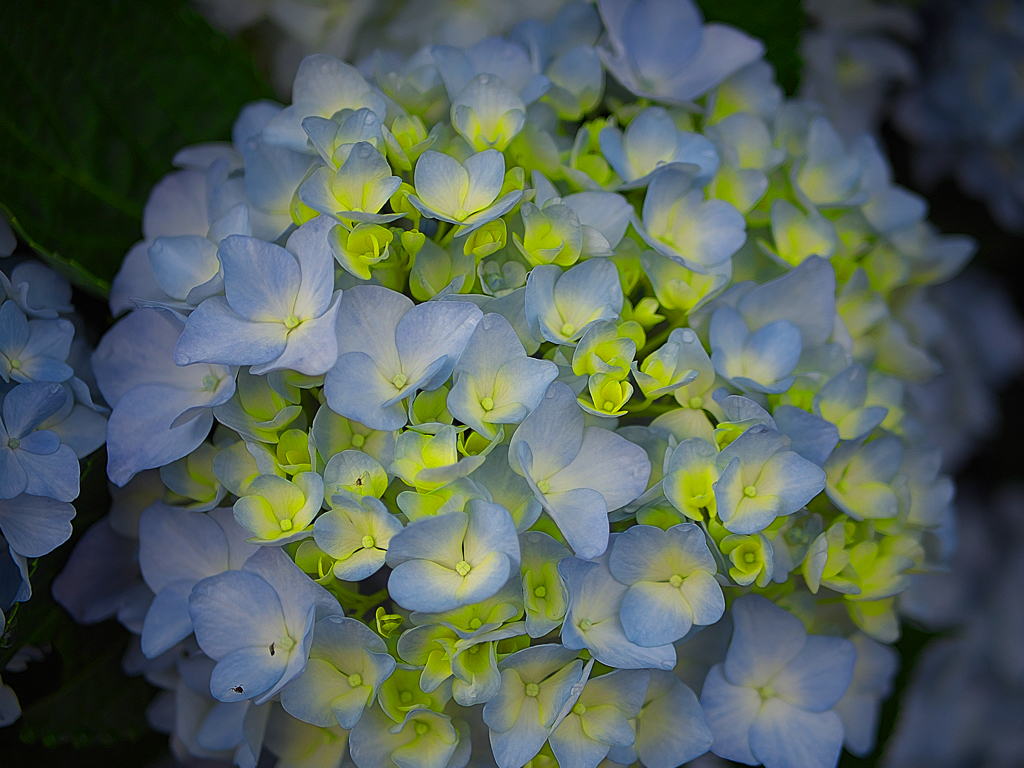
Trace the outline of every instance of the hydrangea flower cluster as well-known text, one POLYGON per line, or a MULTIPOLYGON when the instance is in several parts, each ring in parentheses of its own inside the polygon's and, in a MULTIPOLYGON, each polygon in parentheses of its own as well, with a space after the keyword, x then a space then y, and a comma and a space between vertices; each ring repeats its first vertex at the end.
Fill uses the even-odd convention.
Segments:
MULTIPOLYGON (((71 503, 79 496, 80 460, 97 450, 105 442, 107 409, 100 404, 90 366, 91 349, 81 333, 82 323, 74 313, 71 288, 68 281, 37 261, 9 258, 18 244, 8 224, 0 218, 0 297, 0 626, 4 626, 16 604, 28 600, 32 594, 29 560, 45 556, 70 538, 75 510, 71 503)), ((0 683, 0 727, 17 719, 21 711, 14 691, 0 683)))
POLYGON ((894 114, 896 124, 916 148, 915 171, 922 183, 929 184, 950 173, 966 193, 985 201, 998 224, 1015 233, 1024 230, 1024 200, 1019 189, 1024 127, 1021 118, 1021 98, 1015 86, 1015 71, 1021 64, 1024 8, 1017 2, 1003 3, 981 0, 958 4, 938 0, 928 7, 927 19, 933 27, 932 40, 923 53, 922 77, 918 86, 904 95, 894 114))
POLYGON ((784 100, 760 42, 726 25, 706 24, 689 0, 605 0, 567 5, 551 24, 529 22, 470 47, 432 46, 405 60, 378 55, 372 82, 344 62, 318 54, 302 61, 289 107, 260 101, 242 110, 229 143, 186 147, 147 204, 143 240, 127 256, 110 298, 118 320, 92 356, 100 391, 112 408, 106 440, 116 507, 86 535, 54 591, 84 621, 115 614, 141 637, 129 664, 166 689, 149 712, 180 754, 255 766, 264 745, 286 765, 420 766, 427 768, 632 765, 671 768, 705 753, 770 768, 832 767, 843 746, 860 755, 872 749, 877 710, 894 674, 899 597, 912 577, 941 567, 953 489, 904 392, 939 368, 911 321, 928 307, 924 289, 953 275, 974 252, 970 240, 937 234, 919 197, 893 184, 884 158, 870 138, 847 144, 812 103, 784 100))

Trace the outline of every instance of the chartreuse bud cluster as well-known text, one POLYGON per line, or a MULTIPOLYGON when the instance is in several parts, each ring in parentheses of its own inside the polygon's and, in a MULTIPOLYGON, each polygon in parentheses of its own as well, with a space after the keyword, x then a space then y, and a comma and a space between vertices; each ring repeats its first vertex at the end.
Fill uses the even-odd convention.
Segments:
POLYGON ((928 286, 953 274, 971 253, 971 244, 940 236, 924 221, 921 201, 891 185, 879 149, 869 140, 845 144, 812 104, 784 100, 758 40, 703 19, 689 0, 570 3, 550 24, 532 22, 469 47, 430 47, 406 62, 380 54, 372 82, 343 62, 316 55, 302 62, 288 108, 262 102, 242 110, 232 143, 182 151, 178 170, 156 189, 147 214, 166 225, 130 254, 115 286, 115 312, 130 311, 108 332, 95 359, 100 387, 112 405, 108 473, 119 486, 157 467, 169 493, 142 514, 140 566, 154 599, 141 627, 145 655, 181 654, 176 740, 192 754, 254 766, 263 745, 292 754, 300 743, 334 767, 345 753, 358 768, 413 765, 429 768, 632 765, 673 768, 706 752, 771 768, 830 768, 838 758, 847 724, 875 717, 876 699, 840 703, 853 676, 873 675, 855 648, 894 642, 899 634, 898 596, 914 575, 938 568, 934 532, 948 517, 952 486, 924 445, 905 386, 927 380, 938 368, 912 322, 928 286), (712 637, 722 637, 705 684, 687 660, 712 637), (639 98, 626 103, 603 93, 609 76, 639 98))

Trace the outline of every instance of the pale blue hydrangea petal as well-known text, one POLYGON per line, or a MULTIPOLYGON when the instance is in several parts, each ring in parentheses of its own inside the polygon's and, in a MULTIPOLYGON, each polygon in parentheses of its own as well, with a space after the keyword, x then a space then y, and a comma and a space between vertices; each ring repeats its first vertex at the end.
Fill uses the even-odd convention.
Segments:
MULTIPOLYGON (((184 413, 198 405, 205 405, 209 398, 200 399, 204 393, 191 392, 158 384, 143 384, 132 389, 118 401, 108 423, 107 441, 108 461, 107 472, 112 481, 123 486, 137 471, 163 466, 192 452, 208 435, 213 422, 212 408, 208 408, 183 424, 175 425, 178 418, 184 413)), ((228 392, 233 391, 233 383, 228 392)))
POLYGON ((835 324, 835 272, 830 262, 813 255, 785 275, 753 288, 745 294, 736 307, 753 331, 778 320, 788 320, 800 330, 803 342, 807 348, 825 343, 832 334, 835 324))
POLYGON ((772 687, 778 697, 792 705, 811 712, 825 712, 840 700, 848 688, 853 675, 857 652, 852 643, 844 638, 817 636, 809 636, 801 651, 772 679, 772 687))
POLYGON ((749 735, 751 727, 762 707, 762 698, 755 689, 731 684, 725 677, 723 664, 717 664, 709 671, 703 687, 700 701, 702 709, 713 734, 712 752, 721 757, 754 766, 760 761, 752 754, 749 735))
POLYGON ((569 465, 579 453, 583 440, 585 416, 576 404, 574 394, 564 385, 555 383, 549 386, 543 398, 534 410, 518 427, 510 442, 508 456, 511 467, 519 473, 523 473, 518 454, 518 445, 522 443, 530 447, 532 465, 529 470, 534 478, 546 479, 569 465))
POLYGON ((693 613, 687 601, 682 598, 679 589, 666 582, 643 581, 630 586, 623 598, 620 617, 628 640, 644 648, 667 645, 676 641, 688 633, 693 624, 693 613))
POLYGON ((513 470, 510 464, 508 446, 499 445, 487 457, 483 465, 474 471, 472 478, 490 493, 492 501, 508 510, 512 517, 517 531, 525 531, 534 524, 539 517, 542 510, 541 504, 524 478, 513 470))
POLYGON ((426 302, 411 309, 397 325, 395 340, 403 371, 410 381, 420 381, 428 371, 432 371, 431 376, 423 381, 422 387, 427 390, 436 389, 449 378, 458 359, 465 348, 483 314, 476 306, 468 302, 426 302), (432 368, 440 358, 444 360, 443 365, 437 369, 432 368))
POLYGON ((400 365, 395 339, 398 325, 403 316, 413 307, 413 302, 402 294, 379 286, 356 286, 343 294, 338 317, 338 342, 339 356, 352 351, 368 354, 381 369, 398 369, 400 365))
POLYGON ((632 206, 620 195, 609 192, 585 191, 565 196, 562 201, 575 212, 583 229, 584 240, 583 251, 584 255, 609 255, 597 251, 595 244, 599 242, 608 248, 614 250, 622 240, 634 212, 632 206), (600 234, 600 239, 594 236, 600 234))
POLYGON ((371 88, 355 68, 330 56, 316 54, 307 57, 301 62, 293 84, 292 104, 271 118, 263 130, 263 136, 267 141, 299 151, 308 151, 308 138, 302 127, 303 118, 313 115, 329 118, 342 109, 352 109, 369 108, 379 119, 384 120, 386 105, 383 96, 371 88))
POLYGON ((792 442, 792 450, 802 457, 820 466, 824 464, 839 442, 840 436, 837 428, 820 417, 794 406, 783 405, 776 408, 773 415, 779 431, 789 437, 792 442))
POLYGON ((649 768, 673 768, 706 752, 711 746, 713 736, 706 722, 699 702, 691 689, 682 683, 671 673, 660 670, 650 670, 650 679, 641 713, 636 722, 636 738, 634 749, 641 762, 649 768))
POLYGON ((431 51, 443 78, 449 97, 453 101, 477 74, 488 74, 498 76, 511 88, 518 93, 527 105, 541 97, 548 87, 548 79, 536 74, 526 50, 519 43, 498 37, 489 37, 463 50, 450 45, 432 46, 431 51))
POLYGON ((628 588, 614 580, 607 568, 606 555, 598 561, 587 561, 576 558, 568 558, 560 562, 558 568, 569 590, 570 602, 562 629, 562 642, 568 648, 588 648, 597 660, 610 666, 621 668, 647 668, 672 669, 676 661, 675 649, 671 644, 646 649, 630 642, 626 637, 619 616, 622 600, 628 588))
POLYGON ((75 509, 70 504, 51 498, 23 494, 11 499, 0 500, 0 528, 12 551, 26 558, 42 557, 69 539, 72 532, 71 521, 75 515, 75 509))
POLYGON ((147 250, 154 277, 161 289, 169 296, 180 301, 185 301, 192 289, 208 281, 218 274, 220 263, 217 254, 217 244, 205 237, 195 235, 159 236, 147 250))
POLYGON ((874 749, 881 705, 891 692, 893 679, 899 666, 899 657, 892 647, 877 642, 858 632, 851 639, 856 648, 857 658, 852 681, 845 695, 832 709, 840 718, 843 724, 845 749, 858 756, 868 755, 874 749))
POLYGON ((751 595, 736 599, 731 609, 734 626, 734 632, 724 666, 724 675, 732 684, 760 688, 767 684, 791 661, 799 654, 806 641, 807 633, 799 619, 760 596, 751 595))
POLYGON ((778 497, 780 501, 779 514, 786 515, 795 512, 823 490, 825 478, 821 468, 792 451, 783 451, 774 455, 765 463, 757 484, 758 492, 778 497))
POLYGON ((617 269, 613 263, 603 258, 594 258, 578 264, 565 272, 555 265, 541 265, 530 272, 526 289, 526 316, 534 336, 560 344, 577 342, 593 321, 617 319, 624 303, 617 269))
POLYGON ((480 74, 474 77, 452 101, 451 112, 452 127, 472 146, 478 150, 492 148, 502 152, 522 128, 526 118, 526 108, 519 96, 496 75, 480 74))
POLYGON ((448 406, 453 416, 486 436, 493 436, 496 432, 491 423, 514 423, 521 420, 538 405, 548 386, 557 374, 557 367, 550 362, 527 358, 526 353, 513 328, 501 315, 489 314, 483 316, 454 369, 455 384, 448 396, 448 406), (490 399, 489 408, 484 409, 481 403, 484 398, 490 399))
POLYGON ((513 768, 524 765, 537 754, 552 731, 558 724, 563 710, 584 675, 583 663, 577 659, 578 653, 556 644, 548 644, 531 647, 510 655, 499 664, 502 680, 498 695, 484 705, 483 720, 490 730, 490 743, 499 768, 513 768), (526 684, 538 685, 538 696, 526 696, 526 684))
POLYGON ((703 532, 694 524, 679 524, 665 531, 649 525, 634 526, 616 538, 614 546, 609 557, 609 567, 613 576, 623 584, 630 585, 645 581, 655 582, 668 581, 673 574, 688 575, 696 570, 703 570, 713 574, 718 568, 705 540, 703 532))
POLYGON ((838 716, 833 712, 812 713, 793 706, 779 699, 771 699, 765 703, 750 729, 750 746, 755 758, 767 768, 785 768, 796 765, 808 768, 829 768, 837 763, 842 748, 843 728, 838 716))
POLYGON ((267 363, 283 354, 287 344, 288 330, 281 322, 255 322, 239 316, 224 297, 213 297, 203 302, 189 317, 189 321, 175 348, 174 360, 183 366, 202 362, 233 366, 267 363))
POLYGON ((391 675, 396 665, 381 638, 358 620, 338 616, 328 616, 315 625, 313 643, 310 649, 310 660, 305 672, 286 686, 281 693, 282 706, 292 715, 320 727, 340 725, 344 728, 352 728, 363 713, 364 707, 372 704, 381 683, 391 675), (358 683, 352 679, 351 675, 359 675, 358 683))
POLYGON ((609 512, 619 509, 640 496, 646 489, 650 473, 650 462, 644 450, 619 435, 598 427, 588 427, 583 430, 583 439, 578 453, 571 463, 547 478, 551 495, 583 487, 594 490, 601 494, 609 512))
POLYGON ((702 190, 692 188, 692 175, 673 169, 667 169, 658 173, 651 179, 643 207, 642 224, 637 230, 647 243, 660 253, 697 272, 706 273, 725 262, 742 246, 746 239, 746 223, 741 213, 727 201, 714 199, 705 200, 702 190))
POLYGON ((304 574, 279 547, 263 547, 247 560, 241 571, 231 571, 204 579, 194 587, 190 601, 190 611, 200 647, 215 661, 230 660, 220 673, 216 667, 210 689, 221 701, 236 701, 254 697, 257 704, 263 703, 303 671, 312 639, 313 622, 318 615, 342 614, 336 600, 304 574), (284 602, 278 596, 283 594, 290 597, 284 602))
POLYGON ((734 28, 718 24, 702 24, 702 16, 693 3, 668 0, 601 0, 598 6, 608 32, 612 51, 602 50, 602 56, 607 67, 625 86, 636 94, 673 104, 685 105, 726 79, 729 75, 762 56, 765 49, 761 42, 734 28))
POLYGON ((400 402, 393 402, 398 391, 392 381, 386 380, 370 355, 360 352, 339 355, 334 367, 329 371, 325 380, 325 390, 330 408, 340 414, 378 430, 389 431, 400 429, 407 423, 407 411, 400 402))

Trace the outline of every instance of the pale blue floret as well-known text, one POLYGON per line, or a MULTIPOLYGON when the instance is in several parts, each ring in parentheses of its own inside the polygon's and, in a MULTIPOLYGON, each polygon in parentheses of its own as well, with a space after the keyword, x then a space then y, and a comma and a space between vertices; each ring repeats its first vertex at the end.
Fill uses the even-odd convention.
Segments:
POLYGON ((676 392, 687 385, 696 382, 702 372, 693 365, 701 359, 693 353, 697 346, 703 354, 703 349, 695 333, 691 329, 677 328, 672 330, 666 343, 646 358, 643 362, 643 367, 649 370, 647 361, 657 361, 662 370, 661 376, 654 376, 641 370, 635 361, 632 364, 632 373, 645 397, 652 399, 676 392))
POLYGON ((604 93, 604 70, 599 54, 590 44, 571 47, 545 67, 545 74, 552 83, 546 94, 546 101, 554 105, 561 119, 570 120, 579 120, 598 105, 604 93))
POLYGON ((733 533, 750 534, 763 530, 777 517, 793 514, 825 488, 825 472, 818 466, 792 451, 790 439, 778 432, 760 424, 750 428, 722 451, 717 461, 722 474, 714 488, 718 515, 726 529, 733 533))
POLYGON ((391 598, 405 609, 426 612, 441 612, 484 600, 496 594, 518 569, 520 560, 519 544, 512 518, 503 507, 480 500, 470 500, 466 506, 466 512, 456 512, 422 519, 408 526, 390 540, 386 563, 393 568, 388 585, 391 598))
POLYGON ((489 730, 491 749, 499 768, 521 768, 537 754, 582 691, 593 662, 584 665, 577 652, 556 644, 547 644, 527 648, 510 655, 499 664, 502 681, 498 695, 485 704, 482 717, 489 730))
POLYGON ((400 177, 392 175, 391 169, 383 154, 370 143, 363 141, 352 145, 342 165, 335 171, 327 166, 320 166, 300 185, 298 192, 299 198, 305 205, 338 221, 349 230, 358 223, 383 224, 402 217, 402 213, 380 213, 381 209, 402 183, 400 177))
POLYGON ((53 431, 38 428, 40 424, 59 410, 65 404, 66 392, 58 383, 32 382, 14 387, 4 396, 0 426, 0 499, 13 499, 24 493, 52 498, 61 502, 72 502, 79 494, 79 463, 75 453, 68 445, 63 445, 59 436, 53 431))
POLYGON ((723 200, 706 200, 703 190, 694 188, 692 174, 675 169, 667 169, 655 174, 650 182, 642 210, 642 224, 637 231, 652 248, 688 268, 703 274, 710 272, 726 262, 746 242, 746 220, 734 206, 723 200))
POLYGON ((638 760, 647 768, 675 768, 707 752, 713 741, 713 735, 705 719, 700 703, 693 691, 671 672, 651 668, 650 680, 641 712, 634 722, 636 736, 634 744, 630 747, 611 749, 608 756, 613 763, 630 766, 638 760))
POLYGON ((851 683, 844 696, 832 709, 841 719, 844 732, 844 747, 858 757, 866 756, 874 750, 881 706, 891 693, 893 680, 899 667, 899 656, 892 647, 875 641, 859 631, 850 639, 856 649, 857 656, 851 683))
POLYGON ((380 121, 385 120, 386 102, 383 96, 369 85, 354 67, 327 55, 315 54, 303 59, 298 69, 293 85, 291 105, 272 117, 263 129, 262 139, 270 144, 280 145, 301 152, 310 152, 308 138, 302 126, 303 120, 311 115, 329 119, 343 109, 357 110, 365 107, 372 111, 380 121))
POLYGON ((356 286, 342 295, 337 323, 338 360, 325 377, 324 389, 328 406, 337 413, 374 429, 388 431, 399 429, 407 423, 408 415, 401 401, 421 390, 431 391, 438 388, 447 380, 483 313, 469 302, 428 302, 414 307, 412 301, 403 295, 379 286, 356 286))
POLYGON ((335 324, 341 293, 334 291, 334 259, 325 235, 333 223, 325 217, 313 220, 292 234, 288 241, 289 250, 254 238, 231 236, 222 241, 220 252, 224 273, 225 295, 208 298, 189 317, 174 350, 174 362, 183 366, 198 362, 226 365, 249 365, 251 374, 259 375, 277 370, 291 369, 307 375, 322 375, 334 364, 336 357, 335 324))
POLYGON ((799 329, 803 348, 809 350, 825 344, 832 335, 836 322, 836 283, 834 269, 829 261, 812 255, 795 268, 783 275, 760 285, 748 281, 734 285, 696 317, 691 317, 691 325, 697 329, 723 304, 735 307, 751 331, 755 332, 767 325, 782 320, 787 320, 799 329))
POLYGON ((836 425, 840 439, 847 440, 854 440, 866 435, 882 423, 888 413, 888 408, 881 406, 865 406, 868 393, 867 372, 864 366, 855 364, 838 373, 825 383, 815 396, 813 402, 813 409, 815 414, 836 425))
POLYGON ((372 706, 380 686, 394 671, 396 663, 381 638, 360 621, 342 616, 327 616, 316 623, 313 632, 313 639, 305 671, 281 690, 281 704, 289 714, 322 729, 338 725, 349 730, 357 723, 366 707, 372 706))
POLYGON ((65 399, 61 408, 39 424, 39 428, 51 430, 59 436, 62 443, 69 446, 79 459, 85 458, 105 443, 108 409, 93 403, 88 387, 82 380, 74 378, 61 384, 65 394, 65 399))
POLYGON ((403 765, 418 768, 465 768, 470 756, 469 732, 465 722, 451 720, 449 716, 423 708, 402 708, 406 716, 397 724, 378 707, 369 707, 351 732, 349 739, 350 756, 358 768, 390 768, 403 765))
POLYGON ((339 415, 323 404, 318 410, 314 418, 310 434, 319 455, 326 463, 339 452, 350 449, 363 452, 375 459, 382 466, 388 466, 394 458, 395 436, 392 432, 373 430, 359 423, 339 415))
POLYGON ((787 320, 780 320, 767 324, 753 332, 739 312, 726 305, 718 308, 712 316, 709 331, 712 361, 717 372, 745 390, 773 394, 784 392, 792 386, 794 379, 791 375, 802 353, 802 337, 799 329, 787 320))
POLYGON ((624 190, 647 186, 655 174, 663 170, 672 169, 692 174, 694 187, 703 187, 715 174, 719 165, 718 153, 710 140, 698 133, 679 130, 669 113, 662 107, 648 107, 635 116, 623 132, 614 125, 604 126, 599 135, 601 149, 607 161, 622 180, 624 190))
POLYGON ((761 42, 732 27, 719 24, 704 24, 700 11, 691 0, 599 0, 598 7, 607 30, 610 49, 600 49, 606 66, 619 81, 636 95, 675 105, 687 105, 744 66, 760 58, 766 50, 761 42))
POLYGON ((375 82, 386 95, 412 115, 427 116, 444 100, 445 94, 444 84, 430 48, 426 46, 407 58, 394 51, 378 49, 373 52, 372 59, 375 82))
POLYGON ((835 129, 824 115, 811 119, 807 135, 806 156, 799 165, 793 169, 794 188, 810 203, 821 206, 837 206, 850 205, 861 201, 867 197, 859 188, 864 163, 856 153, 848 151, 835 129))
POLYGON ((60 382, 71 378, 75 372, 66 363, 74 333, 74 326, 67 319, 28 319, 16 301, 7 300, 0 308, 0 378, 5 382, 15 381, 23 383, 33 381, 60 382))
POLYGON ((867 442, 862 439, 846 442, 834 451, 824 466, 827 478, 826 493, 831 501, 840 509, 855 520, 894 518, 900 510, 899 498, 893 484, 900 470, 904 451, 903 444, 897 436, 887 435, 867 442))
POLYGON ((600 256, 610 256, 622 240, 634 214, 633 208, 623 196, 615 193, 598 191, 584 191, 563 197, 562 202, 574 211, 580 223, 583 237, 581 255, 585 257, 600 256))
POLYGON ((857 654, 852 642, 838 637, 809 636, 800 620, 760 596, 749 595, 738 598, 732 608, 734 631, 724 663, 713 666, 703 687, 701 704, 715 738, 711 751, 722 757, 750 765, 761 763, 767 768, 831 768, 836 764, 843 742, 843 725, 831 708, 843 697, 850 683, 857 654))
POLYGON ((497 445, 487 456, 483 464, 474 471, 472 478, 485 492, 490 494, 492 501, 505 507, 513 517, 517 531, 522 532, 530 528, 538 519, 543 508, 526 480, 520 475, 513 471, 508 459, 508 445, 497 445))
POLYGON ((263 547, 248 559, 241 570, 227 572, 204 579, 195 585, 189 599, 189 611, 199 646, 215 663, 209 690, 217 700, 229 702, 253 699, 257 705, 266 702, 304 670, 313 636, 313 626, 318 617, 343 614, 341 607, 331 595, 308 578, 279 547, 263 547))
POLYGON ((369 143, 374 149, 381 150, 384 140, 382 131, 383 127, 381 120, 372 110, 365 107, 355 110, 343 110, 329 119, 317 116, 310 116, 303 119, 302 126, 313 146, 321 156, 322 160, 335 171, 344 164, 356 145, 362 142, 369 143))
POLYGON ((589 679, 573 707, 548 739, 560 768, 596 768, 612 748, 630 748, 635 743, 635 733, 630 721, 636 719, 643 705, 651 674, 646 670, 615 670, 610 673, 589 679))
POLYGON ((339 503, 336 496, 360 502, 367 496, 379 498, 383 495, 388 485, 389 479, 384 467, 373 457, 361 450, 347 449, 331 456, 322 472, 324 484, 324 498, 327 504, 332 505, 339 503))
POLYGON ((676 665, 676 652, 672 644, 650 647, 643 647, 627 639, 621 618, 621 609, 629 587, 616 580, 608 568, 609 552, 594 560, 582 560, 577 557, 567 558, 560 562, 558 568, 569 592, 569 604, 561 631, 561 642, 568 648, 589 650, 596 660, 611 667, 627 669, 652 668, 670 670, 676 665))
POLYGON ((863 170, 860 182, 861 189, 869 195, 868 200, 861 205, 861 210, 871 226, 879 233, 886 234, 905 229, 924 219, 928 209, 926 201, 918 195, 892 182, 890 165, 873 137, 863 136, 855 148, 862 158, 863 170))
POLYGON ((542 401, 517 429, 509 448, 509 462, 513 469, 524 476, 537 497, 577 555, 584 558, 596 557, 606 550, 608 540, 608 513, 626 505, 645 492, 650 472, 650 463, 644 450, 618 435, 598 427, 584 427, 585 417, 569 387, 556 381, 549 388, 542 401))
POLYGON ((643 647, 653 647, 675 642, 685 636, 694 625, 702 626, 718 622, 725 610, 725 601, 721 588, 715 578, 717 567, 701 529, 692 523, 683 523, 665 530, 649 525, 636 525, 616 537, 609 559, 609 569, 616 580, 630 587, 623 598, 620 617, 627 639, 643 647))
POLYGON ((840 441, 839 432, 835 425, 817 415, 794 406, 782 405, 774 409, 774 418, 777 430, 791 439, 793 451, 804 458, 820 466, 824 464, 840 441))
POLYGON ((519 95, 494 74, 478 74, 453 98, 450 112, 452 126, 477 152, 492 148, 500 152, 504 150, 522 128, 526 119, 526 107, 519 95))
POLYGON ((495 425, 519 423, 538 405, 548 386, 557 376, 557 368, 553 362, 529 358, 514 329, 503 316, 491 313, 483 316, 454 368, 453 375, 454 384, 447 398, 448 411, 458 420, 490 439, 498 433, 495 425))
POLYGON ((333 508, 319 516, 314 523, 314 540, 319 548, 336 560, 331 570, 336 578, 353 582, 360 581, 375 573, 384 565, 386 553, 392 540, 403 528, 398 518, 390 513, 380 501, 371 497, 357 500, 351 497, 335 496, 331 503, 333 508))
MULTIPOLYGON (((25 261, 14 267, 9 276, 0 271, 0 301, 6 298, 15 302, 20 309, 30 318, 43 319, 54 319, 61 313, 68 314, 74 311, 71 287, 66 279, 36 261, 25 261)), ((0 222, 0 230, 6 226, 6 222, 0 222)))
POLYGON ((522 556, 521 571, 523 578, 522 586, 526 619, 526 630, 531 638, 542 637, 557 627, 563 618, 568 599, 568 593, 557 570, 558 562, 571 555, 568 549, 547 534, 537 531, 529 531, 520 534, 520 548, 522 556), (543 594, 538 592, 538 586, 543 588, 543 594))
POLYGON ((521 190, 513 190, 498 198, 504 182, 505 168, 504 156, 495 149, 487 149, 471 156, 461 163, 453 157, 431 150, 424 152, 418 160, 414 173, 415 195, 409 195, 409 202, 425 216, 460 225, 459 236, 466 235, 484 224, 508 213, 522 197, 521 190))
POLYGON ((25 494, 21 494, 13 498, 0 500, 0 528, 13 556, 24 558, 36 558, 44 556, 68 540, 72 533, 71 521, 76 513, 73 505, 49 497, 25 494))
POLYGON ((523 103, 527 106, 541 97, 549 87, 550 83, 544 75, 537 74, 525 48, 516 42, 498 37, 489 37, 463 50, 455 47, 445 45, 432 47, 431 51, 441 73, 450 100, 454 103, 473 78, 482 74, 495 76, 520 97, 523 103))
POLYGON ((223 239, 231 235, 251 236, 253 232, 249 222, 249 207, 244 204, 237 204, 213 224, 206 236, 194 235, 178 235, 157 237, 147 251, 154 278, 160 289, 179 304, 170 304, 173 308, 183 311, 196 306, 206 298, 223 292, 223 276, 217 248, 223 239))
POLYGON ((217 509, 208 514, 181 509, 157 503, 144 510, 139 521, 139 559, 143 578, 155 596, 147 611, 141 634, 141 649, 148 658, 156 658, 192 633, 193 629, 189 609, 189 597, 193 587, 202 579, 232 570, 239 570, 258 548, 244 541, 248 533, 235 520, 230 509, 217 509))
POLYGON ((575 343, 583 336, 590 324, 598 320, 617 320, 623 305, 623 295, 617 269, 612 261, 596 257, 577 265, 566 271, 554 265, 541 265, 531 270, 526 287, 526 318, 534 337, 564 345, 575 343))
POLYGON ((257 129, 255 134, 246 139, 242 146, 244 161, 243 196, 251 205, 249 219, 253 235, 274 242, 293 225, 291 211, 297 190, 312 168, 318 164, 316 152, 300 151, 266 141, 257 129))

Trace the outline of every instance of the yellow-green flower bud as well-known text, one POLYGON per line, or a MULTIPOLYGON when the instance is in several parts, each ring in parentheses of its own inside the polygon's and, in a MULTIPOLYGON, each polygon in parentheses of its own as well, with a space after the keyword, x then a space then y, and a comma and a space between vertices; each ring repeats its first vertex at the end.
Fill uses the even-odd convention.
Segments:
POLYGON ((623 407, 633 394, 633 386, 626 381, 620 380, 609 374, 598 373, 591 376, 588 383, 588 388, 593 406, 581 399, 581 403, 588 410, 598 415, 613 417, 621 416, 625 414, 623 407))
POLYGON ((486 223, 464 238, 463 253, 473 256, 478 264, 484 258, 504 248, 507 241, 507 228, 504 220, 499 218, 486 223))
POLYGON ((412 185, 403 182, 389 199, 390 206, 395 213, 401 213, 412 222, 414 228, 418 228, 422 216, 418 210, 409 201, 409 196, 415 194, 415 190, 412 185))
POLYGON ((309 447, 309 436, 305 431, 294 429, 289 429, 282 434, 277 445, 276 455, 279 465, 287 474, 292 475, 311 471, 311 459, 309 447))
POLYGON ((371 268, 388 258, 391 253, 390 245, 394 238, 392 231, 377 224, 360 223, 350 231, 339 225, 333 226, 328 236, 328 241, 336 260, 348 273, 367 281, 371 276, 371 268))
POLYGON ((728 571, 730 577, 739 585, 746 586, 756 581, 758 587, 765 588, 771 581, 774 569, 774 556, 771 544, 765 536, 761 533, 753 535, 730 535, 723 538, 719 544, 719 548, 724 555, 728 555, 733 564, 728 571))
POLYGON ((453 418, 446 405, 446 400, 449 390, 447 386, 442 386, 435 390, 420 392, 413 401, 411 412, 412 417, 411 424, 416 425, 431 423, 452 424, 453 418))

